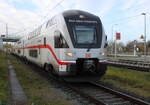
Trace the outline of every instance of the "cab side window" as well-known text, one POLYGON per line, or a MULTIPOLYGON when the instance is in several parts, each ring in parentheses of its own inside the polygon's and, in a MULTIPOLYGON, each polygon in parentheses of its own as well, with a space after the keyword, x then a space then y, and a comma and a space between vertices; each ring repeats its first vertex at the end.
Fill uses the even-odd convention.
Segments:
POLYGON ((105 41, 104 49, 105 48, 107 48, 108 47, 107 36, 105 38, 106 43, 105 41))
POLYGON ((62 34, 58 31, 57 30, 54 34, 54 44, 55 48, 69 48, 69 47, 67 43, 62 34))

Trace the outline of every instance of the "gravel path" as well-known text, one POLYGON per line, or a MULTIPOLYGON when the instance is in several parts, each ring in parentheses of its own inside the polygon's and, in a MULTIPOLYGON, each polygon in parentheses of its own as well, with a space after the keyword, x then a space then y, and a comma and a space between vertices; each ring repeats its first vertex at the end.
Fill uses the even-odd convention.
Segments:
POLYGON ((9 60, 8 61, 9 78, 10 85, 11 95, 11 104, 16 105, 26 105, 27 101, 27 98, 18 80, 16 76, 16 74, 14 70, 12 65, 11 64, 9 60))

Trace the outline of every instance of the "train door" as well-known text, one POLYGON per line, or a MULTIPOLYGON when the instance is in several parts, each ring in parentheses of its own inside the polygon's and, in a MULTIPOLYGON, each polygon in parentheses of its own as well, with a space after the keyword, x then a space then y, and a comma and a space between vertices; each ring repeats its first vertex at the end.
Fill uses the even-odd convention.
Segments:
POLYGON ((23 51, 23 57, 25 57, 24 50, 25 50, 24 47, 24 39, 23 41, 23 47, 22 45, 23 51))
POLYGON ((41 64, 41 54, 42 56, 41 46, 42 40, 38 40, 38 63, 41 64))

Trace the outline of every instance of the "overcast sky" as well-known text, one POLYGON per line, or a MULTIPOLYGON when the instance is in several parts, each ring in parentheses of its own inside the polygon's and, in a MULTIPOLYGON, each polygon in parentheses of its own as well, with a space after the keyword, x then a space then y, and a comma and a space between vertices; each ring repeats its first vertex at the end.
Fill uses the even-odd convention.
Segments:
POLYGON ((87 11, 99 16, 101 19, 105 29, 106 34, 108 35, 108 39, 112 41, 112 26, 115 34, 116 31, 121 32, 121 42, 136 40, 142 41, 140 39, 140 35, 144 33, 144 17, 140 14, 144 12, 146 13, 147 21, 147 40, 150 40, 150 5, 150 1, 148 0, 0 0, 0 34, 5 34, 5 29, 6 23, 8 24, 9 34, 14 35, 24 35, 31 31, 37 27, 41 24, 49 19, 56 14, 57 14, 65 10, 74 9, 78 9, 87 11))

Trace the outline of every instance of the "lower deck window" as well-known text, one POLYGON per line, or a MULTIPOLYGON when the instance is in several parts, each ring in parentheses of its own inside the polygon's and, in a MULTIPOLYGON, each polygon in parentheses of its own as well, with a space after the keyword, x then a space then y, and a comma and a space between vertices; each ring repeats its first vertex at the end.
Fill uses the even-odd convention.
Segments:
POLYGON ((36 58, 38 57, 38 51, 36 50, 29 50, 29 56, 36 58))
POLYGON ((20 52, 22 51, 18 50, 18 54, 22 53, 20 52))

